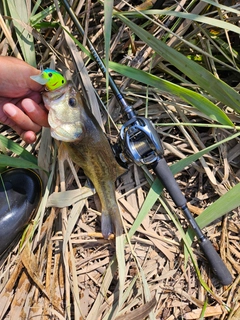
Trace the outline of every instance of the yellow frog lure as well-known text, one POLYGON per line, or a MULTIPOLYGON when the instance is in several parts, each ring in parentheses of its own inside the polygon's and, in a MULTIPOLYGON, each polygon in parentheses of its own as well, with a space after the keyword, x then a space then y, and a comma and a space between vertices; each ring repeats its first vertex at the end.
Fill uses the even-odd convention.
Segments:
POLYGON ((45 86, 48 91, 52 91, 59 88, 65 84, 66 83, 66 79, 57 71, 52 69, 47 68, 42 71, 41 74, 35 76, 31 76, 31 79, 45 86))

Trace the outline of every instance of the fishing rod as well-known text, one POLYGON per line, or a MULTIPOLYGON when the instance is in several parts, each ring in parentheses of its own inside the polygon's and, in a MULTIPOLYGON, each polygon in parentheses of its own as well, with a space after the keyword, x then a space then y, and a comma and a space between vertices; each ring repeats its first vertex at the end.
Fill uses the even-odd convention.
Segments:
MULTIPOLYGON (((128 105, 122 94, 110 74, 109 76, 109 84, 122 110, 126 115, 128 120, 122 127, 120 131, 120 143, 121 151, 125 158, 139 166, 145 165, 153 170, 168 192, 177 206, 181 208, 187 220, 194 232, 198 240, 199 244, 213 271, 223 285, 229 285, 232 281, 232 277, 228 269, 208 238, 203 233, 188 208, 186 199, 182 193, 179 186, 174 177, 164 157, 164 152, 160 138, 151 121, 144 117, 137 116, 132 107, 133 106, 128 105)), ((65 8, 72 20, 79 33, 84 37, 85 33, 79 21, 67 0, 61 0, 65 8)), ((87 37, 87 44, 90 51, 103 74, 106 78, 107 71, 103 62, 89 39, 87 37)))

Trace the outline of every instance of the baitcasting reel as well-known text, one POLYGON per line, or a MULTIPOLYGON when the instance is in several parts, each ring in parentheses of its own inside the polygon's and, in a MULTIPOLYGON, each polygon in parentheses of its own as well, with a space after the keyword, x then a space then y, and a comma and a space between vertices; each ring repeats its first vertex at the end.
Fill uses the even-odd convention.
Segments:
POLYGON ((124 155, 130 160, 137 164, 138 166, 143 165, 150 165, 159 160, 159 157, 163 157, 163 148, 159 136, 150 120, 143 117, 139 117, 135 116, 126 122, 122 127, 120 132, 120 136, 122 147, 124 151, 124 155))

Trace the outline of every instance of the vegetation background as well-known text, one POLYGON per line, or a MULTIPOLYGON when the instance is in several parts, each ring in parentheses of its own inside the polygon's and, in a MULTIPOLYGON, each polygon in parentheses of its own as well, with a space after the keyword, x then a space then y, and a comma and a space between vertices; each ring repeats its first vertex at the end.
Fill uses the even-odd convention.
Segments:
POLYGON ((128 172, 117 181, 116 191, 128 238, 125 247, 125 256, 116 258, 114 242, 102 239, 100 233, 98 200, 88 186, 83 172, 72 164, 65 154, 57 154, 58 146, 51 138, 49 128, 44 128, 33 145, 27 145, 10 129, 3 125, 0 128, 0 166, 3 171, 7 166, 38 168, 44 183, 43 198, 34 221, 27 228, 22 239, 25 243, 20 251, 18 242, 1 258, 0 275, 0 319, 140 319, 145 319, 144 312, 151 306, 152 297, 157 299, 148 319, 240 319, 239 299, 240 259, 239 243, 240 169, 240 105, 239 84, 240 48, 239 5, 237 1, 188 0, 146 1, 72 1, 71 5, 85 31, 83 38, 69 17, 61 1, 2 0, 0 7, 0 53, 22 59, 39 68, 54 67, 75 83, 87 98, 88 103, 99 122, 103 124, 109 139, 115 143, 122 124, 126 121, 111 90, 86 45, 88 37, 105 63, 115 81, 137 113, 152 120, 162 140, 166 158, 201 228, 214 245, 231 272, 234 280, 230 287, 222 287, 210 269, 196 242, 192 238, 184 217, 151 171, 129 163, 128 172))

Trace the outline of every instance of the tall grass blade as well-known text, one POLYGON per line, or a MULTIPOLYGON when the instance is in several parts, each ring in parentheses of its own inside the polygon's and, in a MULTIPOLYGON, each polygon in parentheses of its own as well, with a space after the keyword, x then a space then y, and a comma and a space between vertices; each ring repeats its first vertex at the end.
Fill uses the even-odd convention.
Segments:
POLYGON ((172 170, 173 174, 177 174, 179 172, 180 172, 190 164, 198 159, 205 154, 213 150, 217 147, 218 147, 222 144, 234 139, 240 136, 240 132, 238 132, 234 134, 212 145, 196 153, 178 161, 171 166, 171 172, 172 170))
POLYGON ((125 270, 126 270, 124 249, 125 243, 125 236, 123 233, 122 235, 116 236, 116 240, 115 241, 116 245, 115 246, 116 254, 118 265, 119 285, 119 295, 117 308, 115 310, 113 314, 116 315, 121 308, 124 302, 123 291, 124 293, 125 274, 125 270))
MULTIPOLYGON (((42 22, 44 26, 44 23, 42 21, 49 15, 56 11, 56 8, 54 4, 47 7, 44 10, 40 10, 39 12, 35 14, 36 10, 37 11, 40 2, 42 1, 37 1, 31 13, 30 22, 31 26, 35 27, 36 25, 39 26, 40 26, 41 22, 42 22)), ((46 22, 46 25, 51 25, 51 24, 46 22)))
POLYGON ((37 165, 32 162, 29 161, 24 159, 11 157, 6 155, 0 154, 0 168, 2 167, 6 167, 23 168, 37 169, 41 170, 43 168, 41 168, 37 165))
POLYGON ((157 77, 141 70, 118 64, 113 62, 108 62, 111 69, 128 77, 156 88, 168 93, 173 94, 181 98, 205 114, 211 119, 218 122, 222 124, 233 126, 232 122, 223 111, 209 100, 203 96, 193 91, 157 77))
MULTIPOLYGON (((9 150, 10 150, 17 155, 19 155, 21 158, 33 163, 37 165, 37 158, 17 143, 6 137, 2 135, 0 135, 0 152, 3 147, 9 150)), ((3 150, 2 150, 3 152, 5 151, 3 150)))
MULTIPOLYGON (((195 21, 197 22, 206 24, 211 25, 216 27, 234 32, 238 34, 240 34, 240 28, 237 26, 233 24, 220 20, 212 18, 207 17, 203 15, 201 15, 185 12, 166 10, 145 10, 147 11, 143 11, 138 15, 140 16, 143 14, 147 15, 151 15, 155 14, 173 16, 184 19, 189 20, 195 21)), ((136 13, 133 11, 128 11, 130 12, 126 12, 122 15, 127 16, 132 16, 132 15, 136 16, 136 13)))
POLYGON ((225 10, 225 11, 234 13, 239 15, 239 10, 235 9, 231 6, 229 6, 223 5, 217 2, 210 0, 201 0, 204 2, 212 5, 216 7, 222 9, 220 10, 225 10))
MULTIPOLYGON (((81 310, 80 306, 79 293, 77 283, 77 277, 76 270, 75 261, 71 246, 71 239, 70 238, 73 230, 76 223, 79 218, 79 212, 81 212, 84 205, 85 205, 85 201, 84 199, 74 204, 70 214, 67 221, 67 224, 63 239, 62 251, 67 252, 68 243, 69 241, 71 265, 69 270, 67 267, 65 269, 74 299, 74 307, 76 319, 80 319, 81 317, 81 310), (71 276, 70 274, 70 269, 71 270, 71 276)), ((66 257, 67 256, 63 255, 65 266, 68 266, 65 261, 66 257)))
MULTIPOLYGON (((128 283, 128 286, 125 291, 123 295, 124 303, 127 299, 128 301, 128 299, 130 295, 132 289, 133 291, 133 286, 134 286, 138 278, 138 276, 135 276, 131 281, 129 285, 128 283)), ((113 304, 115 305, 111 305, 109 310, 102 320, 109 320, 110 318, 111 313, 112 315, 113 309, 114 311, 117 307, 117 303, 113 304)), ((142 288, 139 288, 139 292, 141 289, 142 288)))
POLYGON ((107 72, 106 73, 106 80, 107 98, 107 102, 108 100, 108 90, 109 78, 108 67, 108 63, 110 59, 110 44, 111 38, 112 22, 113 4, 113 0, 105 0, 104 3, 104 41, 105 39, 104 46, 105 50, 106 68, 107 72))
POLYGON ((117 269, 117 261, 116 256, 115 254, 109 265, 105 273, 99 292, 91 309, 86 319, 87 320, 95 320, 99 319, 99 310, 103 302, 107 297, 107 295, 108 289, 112 281, 114 275, 117 269))
POLYGON ((118 16, 120 20, 126 24, 140 39, 150 46, 153 50, 167 61, 177 68, 184 74, 206 91, 213 97, 219 101, 230 107, 234 110, 240 113, 240 95, 232 88, 224 82, 218 79, 212 74, 207 70, 195 62, 189 59, 182 54, 155 37, 151 34, 128 19, 122 14, 115 12, 114 14, 118 16))
POLYGON ((87 187, 82 187, 81 189, 77 189, 64 191, 60 192, 54 192, 49 196, 47 204, 47 207, 54 207, 63 208, 74 204, 85 199, 86 199, 94 194, 93 190, 87 187))
POLYGON ((34 44, 33 37, 18 21, 21 21, 27 24, 29 23, 30 13, 30 8, 31 2, 27 0, 10 0, 12 1, 7 1, 7 3, 11 16, 13 19, 13 23, 15 27, 15 31, 25 60, 27 62, 31 65, 36 67, 36 56, 34 44))
POLYGON ((197 223, 199 224, 200 228, 203 228, 211 223, 215 220, 220 218, 224 215, 228 213, 232 210, 240 206, 240 183, 236 185, 212 204, 203 211, 196 219, 197 223))

